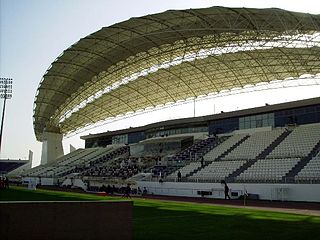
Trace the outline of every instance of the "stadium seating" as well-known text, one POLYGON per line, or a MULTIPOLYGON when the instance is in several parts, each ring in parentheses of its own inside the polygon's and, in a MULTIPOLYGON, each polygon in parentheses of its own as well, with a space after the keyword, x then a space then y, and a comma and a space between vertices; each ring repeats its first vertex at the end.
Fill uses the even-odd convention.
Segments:
POLYGON ((149 180, 158 180, 160 175, 167 181, 175 181, 180 170, 183 181, 208 181, 217 182, 223 180, 242 182, 283 182, 288 180, 305 181, 320 181, 320 156, 319 152, 320 140, 320 124, 308 124, 310 125, 295 126, 292 131, 285 128, 279 128, 271 130, 259 131, 248 133, 239 133, 204 139, 173 156, 162 157, 162 162, 157 161, 161 158, 158 154, 153 156, 129 156, 129 146, 119 146, 112 145, 105 148, 96 148, 80 149, 61 157, 56 160, 24 172, 23 176, 40 177, 55 177, 61 179, 76 174, 87 179, 127 179, 139 174, 149 173, 149 180), (204 160, 203 165, 199 160, 202 155, 204 160), (171 164, 166 165, 166 157, 171 164), (192 161, 189 156, 193 156, 192 161), (179 161, 170 161, 174 159, 179 161), (311 158, 317 154, 318 156, 311 158))
POLYGON ((128 147, 121 147, 117 148, 113 147, 109 147, 107 148, 97 148, 79 149, 73 152, 63 156, 59 158, 55 161, 49 162, 48 164, 39 166, 31 169, 23 173, 23 176, 36 177, 57 177, 66 176, 71 173, 81 172, 93 165, 97 164, 98 162, 105 161, 109 160, 114 155, 121 153, 121 151, 126 151, 123 149, 128 147))
POLYGON ((254 159, 273 142, 284 132, 284 129, 274 129, 276 130, 268 131, 256 132, 252 134, 249 138, 242 143, 236 148, 223 158, 225 160, 248 159, 254 159))
POLYGON ((179 169, 173 173, 168 176, 167 179, 176 179, 177 177, 178 171, 180 171, 181 175, 181 177, 185 177, 193 171, 199 168, 200 166, 201 168, 201 163, 199 162, 192 162, 187 165, 179 169))
POLYGON ((213 161, 223 154, 229 149, 235 145, 247 136, 246 134, 235 134, 224 141, 215 147, 204 156, 204 160, 207 161, 213 161))
POLYGON ((316 181, 320 181, 320 154, 317 154, 319 155, 310 160, 308 164, 299 172, 295 178, 296 180, 301 181, 309 181, 311 180, 316 181))
POLYGON ((215 161, 211 163, 207 166, 196 173, 190 177, 190 179, 219 181, 223 180, 226 178, 233 172, 246 162, 245 160, 237 160, 235 161, 215 161))
POLYGON ((6 174, 11 171, 20 167, 26 164, 28 162, 24 161, 20 161, 8 160, 3 160, 5 161, 0 160, 0 175, 2 174, 6 174))
POLYGON ((200 157, 204 155, 219 143, 219 142, 225 140, 220 138, 219 139, 214 137, 210 137, 208 138, 197 142, 191 146, 178 153, 174 156, 173 155, 172 160, 177 161, 196 160, 200 158, 200 157))
POLYGON ((106 177, 110 179, 111 178, 116 179, 114 178, 124 179, 129 178, 139 173, 144 171, 147 167, 149 165, 142 163, 142 159, 135 157, 119 157, 112 160, 99 165, 95 165, 81 174, 83 176, 106 177))
POLYGON ((282 159, 260 159, 253 165, 246 170, 237 177, 237 180, 244 181, 282 181, 282 179, 300 160, 300 158, 284 158, 282 159))
POLYGON ((295 128, 290 135, 281 142, 266 158, 277 158, 298 157, 303 157, 308 155, 314 147, 319 141, 320 131, 320 124, 311 124, 307 125, 303 125, 295 128))

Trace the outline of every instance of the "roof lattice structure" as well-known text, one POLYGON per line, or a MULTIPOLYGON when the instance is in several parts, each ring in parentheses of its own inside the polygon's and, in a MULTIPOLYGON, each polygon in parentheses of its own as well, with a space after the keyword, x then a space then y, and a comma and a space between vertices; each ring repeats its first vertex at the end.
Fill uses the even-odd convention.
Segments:
POLYGON ((34 128, 37 139, 42 140, 43 131, 53 131, 65 134, 117 115, 167 103, 231 89, 262 82, 269 82, 276 79, 281 80, 290 77, 297 78, 304 74, 320 74, 320 15, 291 12, 279 9, 257 9, 213 7, 211 8, 168 11, 132 19, 106 27, 82 39, 63 52, 52 64, 43 77, 36 94, 34 112, 34 128))

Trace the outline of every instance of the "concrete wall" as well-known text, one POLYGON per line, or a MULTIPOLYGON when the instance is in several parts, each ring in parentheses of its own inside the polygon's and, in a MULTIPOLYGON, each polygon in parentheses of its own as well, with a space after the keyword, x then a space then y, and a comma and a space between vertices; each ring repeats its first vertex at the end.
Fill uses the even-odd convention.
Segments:
MULTIPOLYGON (((241 195, 246 191, 252 194, 259 194, 259 199, 268 200, 300 201, 320 202, 320 184, 258 184, 248 183, 244 184, 240 183, 230 183, 228 185, 232 192, 241 195)), ((189 197, 202 197, 196 193, 199 191, 210 191, 213 193, 207 198, 224 198, 224 187, 219 183, 210 183, 170 182, 158 183, 160 182, 152 182, 138 181, 137 183, 140 188, 146 187, 150 193, 158 195, 184 196, 189 197)))
POLYGON ((35 186, 39 184, 45 186, 50 186, 54 185, 55 181, 55 180, 56 179, 52 178, 41 177, 41 181, 39 177, 23 177, 22 180, 24 184, 28 184, 30 183, 35 186))
POLYGON ((1 239, 20 240, 26 239, 31 240, 88 240, 99 240, 103 239, 126 240, 132 239, 132 216, 133 206, 132 202, 120 202, 101 201, 97 202, 0 202, 0 233, 1 239))
POLYGON ((59 157, 64 155, 63 149, 62 142, 63 135, 58 133, 46 132, 44 132, 43 135, 42 149, 41 160, 40 164, 42 165, 46 164, 51 161, 55 160, 59 157))

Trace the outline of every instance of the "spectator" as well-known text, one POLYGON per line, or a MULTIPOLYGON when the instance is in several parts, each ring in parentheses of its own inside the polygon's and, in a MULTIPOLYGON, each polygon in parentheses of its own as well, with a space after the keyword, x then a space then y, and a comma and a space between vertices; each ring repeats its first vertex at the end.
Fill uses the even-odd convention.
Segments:
POLYGON ((131 192, 131 188, 129 183, 128 183, 124 190, 124 194, 123 197, 131 198, 130 194, 131 192))
POLYGON ((142 197, 143 196, 147 195, 148 192, 145 186, 142 193, 142 197))
POLYGON ((4 180, 2 176, 0 176, 0 189, 3 189, 5 184, 4 185, 4 180))
POLYGON ((180 169, 177 174, 178 180, 180 183, 182 175, 181 174, 180 169))
POLYGON ((142 189, 141 191, 140 187, 138 187, 137 192, 138 195, 142 195, 142 189))
POLYGON ((107 192, 107 189, 105 185, 102 185, 99 190, 101 192, 107 192))
POLYGON ((220 182, 223 184, 224 184, 224 189, 225 199, 228 199, 226 198, 231 199, 229 193, 229 187, 228 187, 226 182, 224 180, 220 182))
POLYGON ((112 190, 111 194, 113 194, 117 192, 117 189, 114 184, 112 187, 112 188, 111 192, 112 190))
POLYGON ((4 184, 5 188, 9 189, 7 188, 9 188, 9 181, 8 177, 5 177, 4 184))

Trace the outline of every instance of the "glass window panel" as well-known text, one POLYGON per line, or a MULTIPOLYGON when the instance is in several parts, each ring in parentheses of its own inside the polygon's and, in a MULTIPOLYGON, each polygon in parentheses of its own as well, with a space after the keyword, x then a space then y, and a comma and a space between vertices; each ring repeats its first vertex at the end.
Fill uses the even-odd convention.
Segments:
POLYGON ((263 127, 269 126, 269 122, 268 119, 263 119, 262 122, 263 127))
POLYGON ((256 120, 256 127, 262 127, 262 120, 260 119, 261 120, 256 120))

